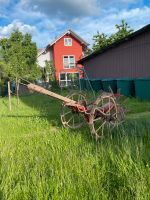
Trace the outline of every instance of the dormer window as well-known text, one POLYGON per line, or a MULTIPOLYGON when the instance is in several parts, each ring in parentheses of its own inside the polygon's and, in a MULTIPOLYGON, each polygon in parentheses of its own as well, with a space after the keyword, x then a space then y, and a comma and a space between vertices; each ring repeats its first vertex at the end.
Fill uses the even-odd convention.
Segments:
POLYGON ((70 38, 64 38, 64 46, 72 46, 72 39, 70 38))

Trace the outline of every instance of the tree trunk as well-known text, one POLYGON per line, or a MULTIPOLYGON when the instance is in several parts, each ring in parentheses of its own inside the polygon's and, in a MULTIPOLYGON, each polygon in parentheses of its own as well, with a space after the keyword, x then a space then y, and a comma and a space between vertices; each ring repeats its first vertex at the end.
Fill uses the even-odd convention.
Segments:
POLYGON ((10 85, 10 81, 8 81, 8 92, 9 104, 9 110, 11 111, 12 110, 11 103, 11 94, 10 85))
POLYGON ((19 105, 19 81, 16 77, 16 93, 17 101, 17 105, 19 105))

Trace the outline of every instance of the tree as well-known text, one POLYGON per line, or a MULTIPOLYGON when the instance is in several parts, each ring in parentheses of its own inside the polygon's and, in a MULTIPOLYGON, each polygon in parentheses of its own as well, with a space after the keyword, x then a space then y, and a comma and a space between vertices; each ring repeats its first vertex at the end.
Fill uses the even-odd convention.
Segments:
POLYGON ((132 30, 131 27, 127 24, 129 23, 125 22, 125 20, 122 20, 120 25, 116 24, 115 27, 116 25, 117 32, 116 33, 112 35, 112 41, 117 41, 127 36, 133 32, 133 28, 132 30))
POLYGON ((54 61, 47 61, 46 59, 45 63, 45 67, 43 73, 43 79, 46 79, 44 80, 49 79, 49 81, 54 82, 56 80, 55 77, 55 68, 53 62, 54 61))
POLYGON ((17 78, 22 77, 20 78, 28 79, 32 80, 40 76, 40 70, 37 65, 36 63, 37 55, 37 49, 36 45, 33 41, 32 43, 32 38, 30 34, 27 33, 23 35, 22 33, 17 30, 16 30, 11 34, 10 38, 4 38, 0 40, 1 55, 2 59, 6 66, 4 71, 8 76, 9 78, 13 80, 17 77, 17 78))
POLYGON ((122 20, 120 25, 116 24, 115 26, 117 30, 117 32, 109 36, 105 35, 107 34, 102 33, 100 34, 98 30, 97 33, 97 34, 93 36, 94 43, 92 48, 93 50, 94 51, 106 48, 108 46, 114 42, 118 41, 127 36, 133 32, 133 28, 132 30, 126 21, 125 23, 125 20, 122 20))
POLYGON ((100 34, 98 30, 97 33, 97 34, 93 36, 93 40, 95 41, 92 48, 93 48, 94 51, 98 49, 101 49, 107 46, 108 44, 108 40, 107 35, 106 35, 103 33, 100 34))

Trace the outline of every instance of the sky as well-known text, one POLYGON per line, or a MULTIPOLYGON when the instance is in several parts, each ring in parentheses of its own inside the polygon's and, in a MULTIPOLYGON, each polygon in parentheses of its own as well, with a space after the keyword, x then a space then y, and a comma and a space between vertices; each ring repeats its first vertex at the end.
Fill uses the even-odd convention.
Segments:
POLYGON ((93 42, 92 38, 98 31, 105 34, 109 35, 115 32, 115 24, 120 24, 123 18, 135 31, 146 25, 150 23, 150 0, 0 0, 0 38, 7 37, 16 29, 18 29, 23 33, 29 33, 32 35, 33 41, 37 43, 38 48, 42 48, 48 45, 52 41, 68 29, 72 29, 74 31, 78 34, 92 46, 93 42))

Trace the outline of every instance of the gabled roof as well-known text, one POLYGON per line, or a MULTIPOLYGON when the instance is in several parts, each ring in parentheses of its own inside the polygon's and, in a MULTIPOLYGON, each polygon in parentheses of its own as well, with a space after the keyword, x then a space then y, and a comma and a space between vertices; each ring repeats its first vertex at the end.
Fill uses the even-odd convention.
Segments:
POLYGON ((94 57, 101 54, 105 53, 105 52, 118 46, 125 42, 130 40, 137 36, 142 34, 143 33, 150 31, 150 24, 146 25, 148 26, 145 26, 142 28, 136 31, 124 38, 118 41, 114 42, 110 45, 105 48, 98 50, 83 58, 78 61, 79 64, 83 64, 83 62, 89 60, 94 57))
POLYGON ((41 54, 45 53, 46 49, 47 48, 40 48, 42 49, 38 49, 38 54, 37 56, 38 58, 41 54))
POLYGON ((67 34, 70 34, 79 41, 86 46, 90 45, 89 44, 77 34, 73 31, 70 29, 69 29, 66 31, 53 41, 45 48, 47 48, 52 46, 59 40, 64 36, 67 34))

